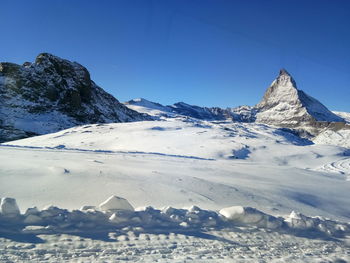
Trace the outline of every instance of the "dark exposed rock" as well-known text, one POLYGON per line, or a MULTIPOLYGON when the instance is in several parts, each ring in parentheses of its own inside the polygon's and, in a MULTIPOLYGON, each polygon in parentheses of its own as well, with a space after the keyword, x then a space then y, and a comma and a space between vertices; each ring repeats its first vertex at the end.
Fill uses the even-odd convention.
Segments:
POLYGON ((145 114, 141 114, 127 108, 111 95, 106 92, 93 82, 87 69, 78 63, 69 61, 47 53, 42 53, 37 56, 34 63, 26 62, 21 66, 16 64, 5 62, 0 63, 0 142, 26 137, 36 134, 43 134, 56 131, 78 125, 92 123, 123 122, 150 119, 145 114))

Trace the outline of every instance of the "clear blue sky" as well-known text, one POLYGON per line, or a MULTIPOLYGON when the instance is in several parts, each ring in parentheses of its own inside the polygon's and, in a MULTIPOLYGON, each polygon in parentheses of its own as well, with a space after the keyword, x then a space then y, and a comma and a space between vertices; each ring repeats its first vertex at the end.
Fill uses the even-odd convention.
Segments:
POLYGON ((77 61, 88 68, 94 81, 121 101, 142 97, 165 104, 171 104, 178 101, 204 106, 215 106, 228 107, 246 104, 253 105, 260 100, 265 90, 278 73, 280 68, 284 67, 294 76, 299 88, 318 99, 332 110, 350 111, 350 0, 293 0, 288 1, 248 0, 171 0, 127 0, 123 1, 35 0, 1 0, 0 5, 1 29, 0 60, 21 63, 25 61, 33 61, 38 53, 49 52, 67 59, 77 61))

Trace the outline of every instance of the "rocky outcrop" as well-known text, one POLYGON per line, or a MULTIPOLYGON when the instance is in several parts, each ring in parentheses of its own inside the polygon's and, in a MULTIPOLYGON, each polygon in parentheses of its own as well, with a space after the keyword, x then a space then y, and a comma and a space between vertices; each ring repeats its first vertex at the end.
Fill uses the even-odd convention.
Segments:
POLYGON ((87 69, 78 63, 69 61, 47 53, 42 53, 36 57, 34 64, 27 62, 22 65, 4 62, 0 64, 0 142, 17 139, 39 134, 43 134, 52 132, 78 125, 93 123, 124 122, 149 119, 146 115, 133 111, 126 107, 111 95, 106 92, 92 81, 89 73, 87 69))

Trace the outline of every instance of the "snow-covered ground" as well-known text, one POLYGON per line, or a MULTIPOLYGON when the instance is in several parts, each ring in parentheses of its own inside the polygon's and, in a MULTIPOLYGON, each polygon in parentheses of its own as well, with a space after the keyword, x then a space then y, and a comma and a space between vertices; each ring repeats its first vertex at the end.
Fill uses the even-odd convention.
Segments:
MULTIPOLYGON (((28 207, 38 206, 40 210, 49 204, 67 209, 78 209, 84 205, 96 206, 114 194, 127 199, 133 207, 153 206, 157 209, 168 206, 190 209, 194 204, 217 215, 220 209, 233 206, 254 207, 273 217, 282 216, 287 221, 288 216, 293 210, 309 216, 320 216, 347 223, 350 217, 350 183, 347 179, 350 173, 350 149, 328 145, 318 145, 298 137, 282 129, 271 128, 265 125, 224 122, 206 122, 181 117, 157 121, 80 126, 55 133, 7 143, 0 146, 0 195, 15 198, 23 214, 28 207)), ((147 231, 134 223, 108 230, 112 238, 102 238, 97 235, 89 236, 90 231, 78 231, 79 235, 68 231, 55 232, 58 236, 36 229, 33 233, 29 225, 23 226, 27 232, 1 234, 0 245, 2 261, 34 259, 52 261, 76 260, 87 261, 128 259, 133 262, 153 262, 157 259, 164 262, 184 262, 192 259, 198 262, 236 262, 240 260, 271 262, 275 259, 286 261, 349 260, 349 243, 347 231, 340 236, 327 233, 324 237, 309 231, 291 232, 284 229, 267 229, 256 224, 240 225, 235 221, 228 227, 221 224, 203 226, 206 221, 200 220, 200 229, 186 229, 186 224, 181 225, 173 231, 156 226, 147 231)), ((1 233, 8 228, 0 224, 1 233)))
POLYGON ((336 145, 340 145, 344 147, 350 148, 350 129, 343 129, 338 131, 326 130, 321 133, 317 136, 315 137, 313 141, 318 144, 325 144, 325 145, 329 144, 336 145))
POLYGON ((0 261, 41 261, 55 262, 59 261, 90 262, 112 262, 124 260, 135 262, 242 262, 252 261, 267 262, 287 262, 296 259, 309 262, 319 262, 323 259, 341 263, 350 258, 349 244, 350 224, 342 223, 318 217, 309 217, 293 211, 288 217, 276 217, 264 213, 254 208, 237 206, 223 208, 218 212, 201 209, 195 206, 185 209, 166 207, 160 210, 149 207, 134 209, 127 200, 116 196, 112 196, 97 207, 85 206, 78 210, 70 211, 51 206, 40 211, 35 208, 28 209, 24 214, 20 214, 14 199, 6 198, 1 200, 1 213, 0 220, 1 232, 0 261))
POLYGON ((173 262, 177 263, 190 262, 216 262, 224 263, 231 262, 264 262, 268 263, 275 262, 327 262, 342 263, 350 261, 348 245, 335 241, 301 237, 262 230, 254 228, 237 228, 233 230, 210 231, 201 235, 196 233, 140 233, 126 230, 122 233, 110 232, 113 239, 96 238, 85 236, 63 234, 59 235, 38 235, 37 243, 16 242, 9 239, 3 240, 0 247, 0 261, 5 262, 116 262, 173 262))

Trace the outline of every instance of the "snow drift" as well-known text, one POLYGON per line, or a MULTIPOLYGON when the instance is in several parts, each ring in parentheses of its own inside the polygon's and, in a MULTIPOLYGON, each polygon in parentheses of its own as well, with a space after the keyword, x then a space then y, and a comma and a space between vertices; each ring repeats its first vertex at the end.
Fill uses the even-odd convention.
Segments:
POLYGON ((70 211, 66 209, 50 206, 40 210, 36 208, 28 208, 24 214, 20 214, 16 201, 12 198, 1 198, 0 229, 0 233, 16 232, 38 234, 74 233, 87 231, 91 232, 107 231, 111 229, 122 228, 128 226, 136 229, 140 232, 145 231, 149 232, 161 229, 166 229, 170 231, 188 231, 199 230, 204 231, 208 229, 223 229, 246 225, 273 230, 293 232, 294 230, 307 232, 309 231, 318 232, 329 236, 340 237, 350 234, 350 224, 326 219, 321 217, 309 217, 300 213, 293 212, 287 217, 277 217, 270 215, 251 207, 236 206, 224 208, 218 212, 200 209, 199 207, 193 206, 187 209, 179 209, 171 207, 166 207, 162 209, 156 209, 150 206, 141 208, 134 210, 130 204, 126 199, 116 196, 112 196, 96 208, 70 211))

